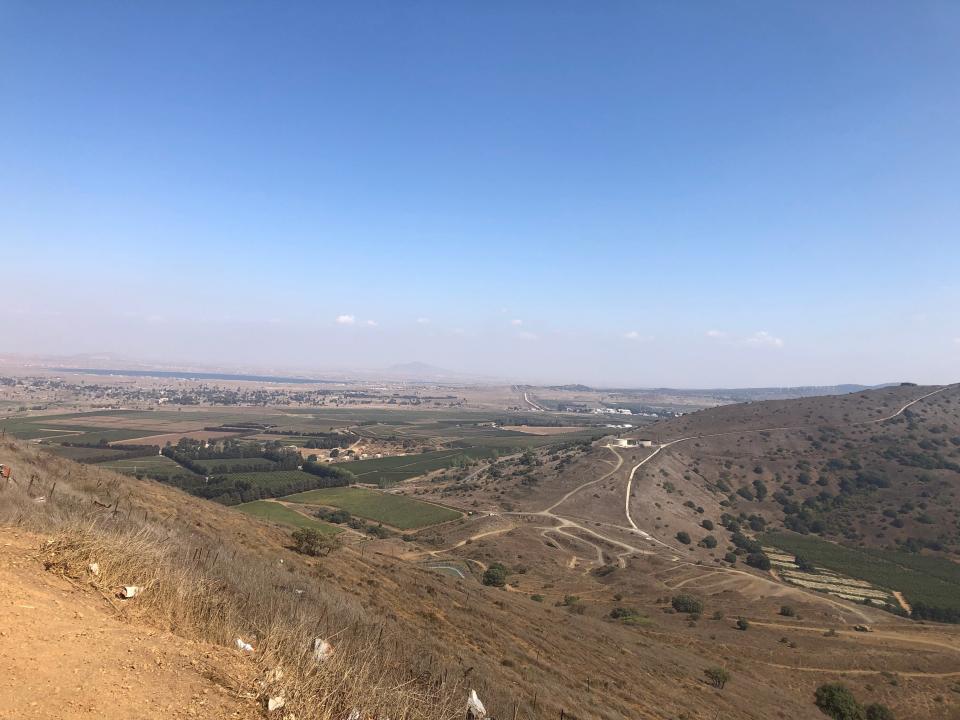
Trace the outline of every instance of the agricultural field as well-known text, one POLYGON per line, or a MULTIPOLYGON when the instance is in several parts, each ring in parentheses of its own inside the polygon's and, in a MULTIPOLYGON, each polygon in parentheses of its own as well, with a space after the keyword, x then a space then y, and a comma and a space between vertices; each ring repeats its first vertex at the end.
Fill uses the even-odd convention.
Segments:
POLYGON ((184 468, 169 458, 159 455, 145 457, 127 458, 100 463, 96 466, 126 474, 144 475, 159 480, 166 480, 173 477, 187 477, 202 480, 188 469, 184 468))
POLYGON ((203 467, 209 472, 219 472, 218 468, 224 468, 226 473, 233 473, 233 469, 239 467, 246 468, 253 467, 257 471, 270 471, 278 464, 266 458, 251 457, 253 458, 237 458, 209 459, 195 460, 194 463, 203 467))
POLYGON ((462 516, 460 512, 444 507, 406 497, 365 488, 346 487, 314 490, 288 496, 282 499, 287 502, 327 506, 345 510, 356 516, 383 523, 401 530, 417 529, 457 519, 462 516))
POLYGON ((120 450, 115 450, 108 448, 99 448, 77 447, 58 445, 44 445, 44 450, 58 456, 59 457, 80 462, 89 461, 92 459, 96 462, 106 462, 115 459, 119 459, 128 457, 128 453, 120 450))
POLYGON ((259 518, 296 528, 314 529, 326 534, 335 534, 342 531, 339 528, 304 515, 277 502, 259 500, 234 506, 241 512, 259 518))
POLYGON ((894 607, 898 604, 892 592, 874 586, 868 581, 854 579, 831 571, 818 568, 804 571, 797 563, 794 555, 784 554, 775 548, 763 547, 764 551, 779 576, 787 582, 811 590, 823 592, 855 602, 868 602, 894 607))
POLYGON ((416 454, 352 461, 338 465, 354 474, 359 482, 370 483, 386 486, 436 470, 443 469, 474 460, 496 458, 500 453, 496 449, 471 447, 416 454))
MULTIPOLYGON (((902 592, 911 607, 918 604, 960 612, 960 565, 942 558, 877 549, 851 548, 812 537, 783 533, 768 533, 757 537, 760 542, 794 556, 799 555, 819 569, 825 569, 846 577, 866 581, 876 590, 902 592)), ((825 582, 806 578, 807 582, 825 582)), ((852 594, 857 591, 843 591, 852 594)))

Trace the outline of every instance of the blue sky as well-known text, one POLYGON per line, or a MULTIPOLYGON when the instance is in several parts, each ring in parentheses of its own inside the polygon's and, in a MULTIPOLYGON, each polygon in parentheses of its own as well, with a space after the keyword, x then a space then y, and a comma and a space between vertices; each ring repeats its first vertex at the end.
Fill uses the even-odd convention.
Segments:
POLYGON ((28 353, 110 352, 154 360, 284 368, 382 367, 415 359, 466 372, 533 380, 642 385, 714 386, 960 380, 960 6, 953 2, 265 3, 49 3, 0 1, 0 246, 5 286, 0 324, 7 350, 28 353))

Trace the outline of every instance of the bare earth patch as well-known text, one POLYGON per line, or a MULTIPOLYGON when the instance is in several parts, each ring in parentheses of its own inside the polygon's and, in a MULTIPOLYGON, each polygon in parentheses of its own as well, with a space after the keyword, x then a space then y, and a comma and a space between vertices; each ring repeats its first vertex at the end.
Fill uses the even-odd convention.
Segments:
POLYGON ((577 432, 583 430, 583 427, 575 426, 533 426, 518 425, 514 426, 502 426, 502 429, 532 435, 537 435, 541 436, 567 434, 577 432))
POLYGON ((0 641, 3 647, 0 665, 0 718, 7 720, 105 718, 250 718, 259 714, 253 703, 237 698, 237 676, 247 671, 227 649, 191 642, 154 629, 121 622, 104 599, 44 570, 36 556, 40 538, 4 529, 0 531, 0 641))

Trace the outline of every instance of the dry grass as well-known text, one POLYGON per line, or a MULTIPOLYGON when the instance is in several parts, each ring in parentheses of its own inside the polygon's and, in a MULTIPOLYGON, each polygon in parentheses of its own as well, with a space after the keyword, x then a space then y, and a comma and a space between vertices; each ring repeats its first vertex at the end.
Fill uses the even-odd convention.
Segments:
POLYGON ((304 719, 345 720, 355 707, 366 717, 399 720, 442 720, 461 717, 467 689, 447 681, 418 661, 416 649, 364 610, 354 598, 326 587, 301 571, 253 557, 234 546, 205 551, 187 524, 172 516, 165 522, 155 518, 125 481, 110 474, 84 472, 14 443, 0 447, 0 460, 16 459, 14 481, 0 484, 0 522, 20 525, 51 537, 40 551, 47 569, 93 586, 114 604, 118 612, 136 622, 147 622, 182 636, 231 646, 239 636, 256 648, 247 661, 255 664, 260 680, 248 689, 262 699, 279 695, 287 701, 284 710, 304 719), (313 656, 313 641, 319 637, 329 639, 336 648, 332 658, 320 663, 313 656), (144 591, 132 600, 116 600, 116 590, 129 584, 144 587, 144 591), (88 570, 91 563, 99 565, 98 576, 88 570), (125 511, 115 511, 114 496, 125 511))

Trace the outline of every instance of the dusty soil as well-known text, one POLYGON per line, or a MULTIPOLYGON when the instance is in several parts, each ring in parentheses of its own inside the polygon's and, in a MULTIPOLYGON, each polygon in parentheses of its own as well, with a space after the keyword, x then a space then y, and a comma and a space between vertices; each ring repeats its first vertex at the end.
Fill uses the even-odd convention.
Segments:
POLYGON ((249 664, 225 649, 195 643, 145 627, 129 624, 117 619, 104 598, 45 571, 36 557, 41 538, 0 528, 0 716, 4 720, 95 718, 252 718, 261 715, 251 701, 238 698, 238 680, 250 671, 249 664))
POLYGON ((504 430, 512 431, 532 435, 542 435, 540 436, 566 434, 575 432, 585 429, 580 426, 534 426, 517 425, 513 426, 503 426, 504 430))
POLYGON ((136 445, 155 445, 164 446, 167 442, 176 443, 183 437, 199 440, 205 440, 220 439, 235 436, 237 433, 214 431, 207 431, 200 430, 194 431, 153 435, 135 438, 111 443, 112 446, 136 445))

